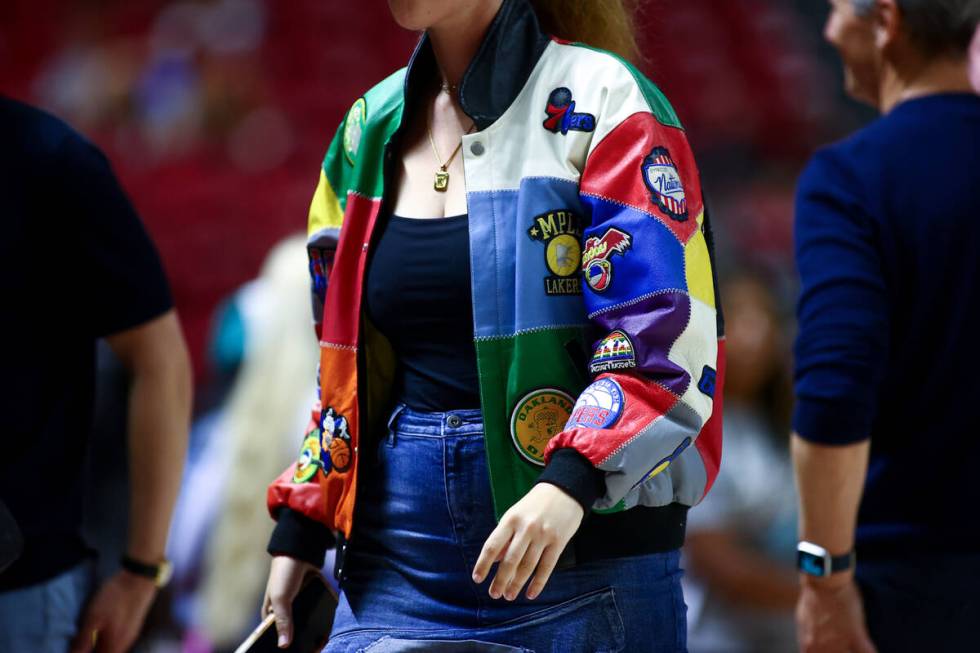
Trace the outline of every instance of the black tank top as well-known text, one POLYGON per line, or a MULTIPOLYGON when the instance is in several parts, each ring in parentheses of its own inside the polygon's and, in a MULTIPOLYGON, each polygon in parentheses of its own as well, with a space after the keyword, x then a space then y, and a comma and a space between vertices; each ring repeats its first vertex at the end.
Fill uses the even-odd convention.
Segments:
POLYGON ((440 411, 480 407, 473 320, 469 251, 468 215, 444 218, 420 219, 391 216, 384 224, 368 268, 366 282, 366 309, 371 322, 390 340, 397 357, 394 398, 415 410, 440 411))

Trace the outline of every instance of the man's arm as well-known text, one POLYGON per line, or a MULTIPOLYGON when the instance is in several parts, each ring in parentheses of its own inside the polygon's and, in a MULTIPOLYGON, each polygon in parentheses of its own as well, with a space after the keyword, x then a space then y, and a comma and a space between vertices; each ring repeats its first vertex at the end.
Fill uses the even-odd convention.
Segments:
MULTIPOLYGON (((151 321, 107 337, 109 345, 131 373, 132 380, 129 399, 128 441, 130 468, 130 510, 127 555, 152 564, 163 560, 169 526, 181 478, 189 431, 192 386, 190 362, 176 314, 171 310, 151 321)), ((95 650, 108 653, 128 651, 136 639, 157 591, 153 580, 123 570, 108 580, 98 591, 87 608, 78 636, 73 644, 72 652, 95 650)))

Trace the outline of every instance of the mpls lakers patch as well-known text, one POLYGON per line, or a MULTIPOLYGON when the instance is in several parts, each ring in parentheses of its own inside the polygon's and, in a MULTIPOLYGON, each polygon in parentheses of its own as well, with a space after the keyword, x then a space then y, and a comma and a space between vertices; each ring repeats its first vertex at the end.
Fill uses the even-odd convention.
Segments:
POLYGON ((581 249, 580 242, 582 231, 579 217, 569 210, 556 210, 536 216, 527 233, 532 240, 541 242, 546 246, 544 251, 546 267, 551 274, 544 279, 545 291, 546 295, 581 295, 581 280, 578 274, 581 264, 581 249))
POLYGON ((613 273, 613 264, 611 257, 615 254, 621 255, 631 248, 632 236, 627 232, 614 228, 610 228, 600 237, 589 237, 585 242, 585 248, 582 257, 582 270, 589 287, 600 293, 608 289, 612 283, 613 273))
POLYGON ((357 155, 367 116, 367 106, 364 98, 359 98, 352 106, 348 113, 344 128, 343 137, 343 148, 345 156, 349 163, 353 165, 357 155))
POLYGON ((613 380, 609 378, 604 378, 594 382, 584 390, 573 408, 572 413, 566 428, 581 427, 602 429, 613 425, 620 417, 624 404, 624 396, 621 387, 613 380))
POLYGON ((542 124, 550 132, 565 135, 570 131, 593 132, 597 121, 592 113, 575 113, 576 102, 572 99, 572 93, 567 87, 560 87, 555 89, 550 93, 545 111, 548 117, 542 124))
POLYGON ((541 388, 526 394, 517 404, 512 412, 511 423, 511 434, 514 445, 523 458, 537 465, 544 466, 544 451, 551 438, 559 432, 569 419, 574 401, 570 395, 556 388, 541 388))
POLYGON ((651 194, 651 202, 670 218, 679 221, 687 221, 688 215, 685 192, 676 166, 666 147, 655 147, 645 159, 641 165, 643 180, 651 194))
POLYGON ((633 344, 627 335, 621 330, 615 330, 599 341, 595 349, 589 365, 590 372, 594 375, 609 371, 632 368, 636 367, 636 362, 633 344))
POLYGON ((351 466, 351 440, 348 421, 345 417, 339 414, 332 407, 326 407, 321 413, 321 432, 320 455, 323 468, 326 472, 333 470, 339 473, 345 473, 351 466))

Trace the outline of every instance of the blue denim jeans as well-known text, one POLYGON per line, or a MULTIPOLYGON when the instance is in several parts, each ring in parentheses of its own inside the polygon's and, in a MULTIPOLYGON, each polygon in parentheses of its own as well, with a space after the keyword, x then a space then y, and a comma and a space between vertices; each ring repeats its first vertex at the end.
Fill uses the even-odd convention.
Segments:
POLYGON ((94 564, 89 560, 53 578, 38 584, 15 590, 0 593, 0 653, 67 653, 71 639, 76 635, 82 609, 94 587, 94 564))
POLYGON ((387 433, 374 452, 362 451, 358 500, 338 608, 327 652, 459 651, 544 653, 686 651, 686 611, 680 583, 679 551, 590 562, 555 571, 541 595, 532 601, 521 594, 514 602, 489 597, 488 590, 493 575, 477 586, 470 575, 485 541, 495 526, 480 410, 466 410, 443 413, 420 413, 399 405, 392 416, 387 433))

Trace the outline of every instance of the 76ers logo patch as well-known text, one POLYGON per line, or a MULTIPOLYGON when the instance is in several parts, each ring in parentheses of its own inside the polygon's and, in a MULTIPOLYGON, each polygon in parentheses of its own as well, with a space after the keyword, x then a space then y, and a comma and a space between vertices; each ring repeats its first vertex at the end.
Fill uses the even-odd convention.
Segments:
POLYGON ((560 87, 555 89, 550 93, 545 111, 548 117, 543 123, 544 128, 554 133, 567 134, 569 130, 590 132, 595 129, 596 120, 594 115, 587 113, 575 113, 575 102, 569 89, 564 87, 560 87))
POLYGON ((676 166, 666 147, 655 147, 644 160, 641 167, 644 182, 651 193, 651 200, 659 209, 669 217, 678 221, 684 221, 688 219, 688 212, 685 193, 681 179, 676 166))
POLYGON ((608 289, 612 282, 613 267, 610 259, 615 254, 622 254, 631 248, 631 234, 615 228, 610 228, 600 237, 589 237, 585 243, 585 250, 582 257, 582 271, 589 286, 597 292, 603 292, 608 289))
POLYGON ((581 427, 602 429, 611 426, 620 418, 624 404, 624 396, 621 387, 613 380, 609 378, 604 378, 594 382, 583 391, 575 405, 566 428, 581 427))

